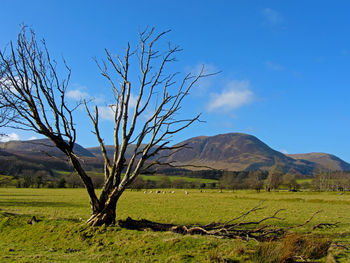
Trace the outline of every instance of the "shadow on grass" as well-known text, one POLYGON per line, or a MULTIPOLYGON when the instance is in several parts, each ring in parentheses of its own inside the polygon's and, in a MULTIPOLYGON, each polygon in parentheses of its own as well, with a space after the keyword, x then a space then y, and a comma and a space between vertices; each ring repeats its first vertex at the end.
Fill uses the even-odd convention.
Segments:
POLYGON ((50 202, 40 201, 27 201, 11 200, 7 200, 5 201, 0 201, 0 207, 46 207, 71 207, 81 207, 81 205, 72 203, 64 202, 56 202, 48 201, 50 202))
MULTIPOLYGON (((5 196, 7 197, 12 196, 10 197, 17 196, 21 196, 25 197, 32 196, 44 196, 41 194, 34 194, 30 193, 24 194, 9 193, 7 194, 0 194, 0 196, 5 196)), ((51 194, 50 196, 52 196, 51 194)))

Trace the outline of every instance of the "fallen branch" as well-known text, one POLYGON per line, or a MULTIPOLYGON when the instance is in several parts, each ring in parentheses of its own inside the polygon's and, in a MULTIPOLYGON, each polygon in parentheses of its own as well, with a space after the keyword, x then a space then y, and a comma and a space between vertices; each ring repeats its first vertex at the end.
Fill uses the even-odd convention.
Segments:
MULTIPOLYGON (((205 225, 184 225, 164 224, 143 219, 139 220, 135 220, 129 217, 125 220, 119 220, 118 223, 121 227, 134 230, 138 230, 167 231, 178 233, 185 235, 192 235, 196 234, 201 235, 207 235, 225 238, 231 238, 254 239, 260 241, 276 239, 284 235, 287 231, 295 228, 304 226, 310 222, 320 211, 315 212, 314 214, 303 223, 298 225, 286 227, 278 227, 272 224, 262 224, 262 223, 272 219, 279 220, 285 220, 277 216, 283 209, 276 210, 271 216, 268 216, 256 221, 245 222, 246 217, 253 212, 264 209, 266 208, 261 206, 260 204, 239 216, 223 223, 212 222, 212 223, 205 225), (239 220, 239 222, 234 222, 239 220)), ((332 226, 336 227, 337 223, 334 224, 330 223, 322 223, 313 227, 313 229, 332 226)))

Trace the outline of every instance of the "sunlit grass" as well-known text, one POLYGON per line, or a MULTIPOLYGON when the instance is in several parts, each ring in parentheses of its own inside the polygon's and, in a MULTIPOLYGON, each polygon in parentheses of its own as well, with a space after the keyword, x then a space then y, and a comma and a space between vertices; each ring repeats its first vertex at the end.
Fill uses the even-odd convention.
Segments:
MULTIPOLYGON (((0 188, 0 212, 15 213, 12 219, 5 216, 0 227, 0 250, 9 255, 8 262, 15 260, 21 262, 23 256, 23 262, 53 261, 74 261, 74 256, 79 256, 83 262, 99 261, 108 262, 108 257, 133 262, 129 254, 134 250, 139 261, 147 262, 145 255, 149 258, 155 258, 157 262, 207 261, 217 253, 222 257, 247 259, 245 255, 239 255, 234 251, 238 245, 237 241, 227 240, 219 240, 214 238, 195 236, 185 237, 169 233, 142 232, 123 230, 117 227, 107 229, 98 234, 92 233, 90 238, 82 237, 86 231, 83 223, 90 215, 89 199, 85 189, 32 189, 0 188), (33 215, 44 221, 32 226, 25 223, 33 215), (39 242, 39 246, 35 246, 34 242, 39 242), (104 245, 97 245, 100 241, 104 245), (35 258, 38 253, 41 257, 35 258), (68 252, 71 247, 73 252, 68 252), (121 255, 116 255, 119 250, 121 255), (148 243, 147 239, 153 240, 148 243)), ((278 209, 285 209, 278 215, 285 220, 271 221, 275 224, 289 226, 303 223, 316 211, 323 210, 308 225, 298 230, 303 232, 310 231, 313 225, 324 222, 334 223, 339 222, 339 227, 326 230, 317 230, 316 233, 333 235, 338 241, 349 243, 350 227, 350 193, 285 192, 257 193, 253 191, 232 191, 207 190, 203 192, 196 190, 186 190, 190 193, 186 195, 184 190, 175 190, 174 195, 168 190, 164 193, 133 191, 127 190, 119 201, 117 209, 117 219, 124 219, 129 216, 135 219, 144 218, 155 221, 178 224, 191 224, 196 223, 205 224, 215 221, 226 221, 260 204, 267 208, 249 216, 246 220, 254 220, 270 215, 278 209)), ((254 242, 248 242, 243 245, 245 249, 254 246, 254 242)), ((0 258, 1 263, 8 258, 0 258)))

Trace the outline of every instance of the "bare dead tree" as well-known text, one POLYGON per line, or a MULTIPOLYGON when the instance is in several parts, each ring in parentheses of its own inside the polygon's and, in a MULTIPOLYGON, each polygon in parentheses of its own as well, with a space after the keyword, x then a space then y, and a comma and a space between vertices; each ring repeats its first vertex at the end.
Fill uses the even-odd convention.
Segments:
MULTIPOLYGON (((6 104, 0 96, 0 127, 6 127, 11 121, 15 119, 15 117, 14 113, 10 108, 6 106, 6 104)), ((2 70, 0 70, 0 81, 4 80, 3 79, 3 74, 2 70)), ((7 135, 1 132, 0 133, 1 136, 5 136, 7 135)), ((0 64, 0 69, 2 69, 2 64, 0 64)))
POLYGON ((91 178, 86 174, 73 150, 76 139, 76 132, 73 121, 73 114, 74 109, 70 109, 67 105, 65 98, 70 76, 70 69, 65 65, 67 72, 66 78, 62 80, 58 76, 56 68, 56 62, 52 60, 47 49, 44 41, 37 43, 34 32, 30 31, 29 37, 27 37, 26 29, 24 26, 18 36, 16 44, 10 43, 8 49, 0 52, 1 73, 2 77, 0 80, 0 90, 1 102, 4 107, 13 111, 17 115, 8 126, 25 130, 29 130, 45 136, 51 140, 61 151, 67 155, 72 165, 82 179, 90 197, 93 211, 99 210, 99 202, 91 178))
POLYGON ((4 105, 15 111, 19 118, 13 121, 12 127, 34 131, 47 137, 65 154, 85 185, 90 198, 92 209, 92 215, 88 222, 91 226, 115 224, 117 202, 124 191, 135 179, 139 174, 153 166, 161 164, 167 158, 156 156, 163 151, 177 151, 186 145, 170 146, 172 136, 199 120, 199 114, 189 118, 180 117, 181 108, 185 98, 199 79, 210 75, 204 73, 204 68, 196 75, 188 74, 181 78, 179 73, 169 73, 169 65, 175 61, 175 55, 182 50, 176 45, 168 44, 164 51, 157 47, 163 46, 161 39, 170 31, 161 32, 157 34, 153 28, 139 33, 139 42, 135 49, 128 43, 123 57, 116 56, 106 50, 106 61, 96 62, 104 78, 108 81, 114 96, 114 103, 110 106, 114 113, 114 153, 112 157, 107 154, 106 146, 100 132, 99 123, 100 114, 96 105, 92 110, 88 102, 83 102, 94 127, 94 132, 99 143, 104 161, 105 182, 100 196, 97 197, 92 180, 83 169, 80 161, 74 153, 73 148, 76 141, 76 131, 73 120, 73 113, 76 108, 70 108, 65 99, 71 71, 64 62, 67 73, 64 79, 59 78, 56 68, 56 62, 51 59, 44 41, 37 43, 34 32, 27 33, 24 27, 19 33, 16 45, 10 43, 8 51, 0 52, 1 71, 3 76, 0 81, 1 91, 0 95, 4 105), (127 161, 125 157, 126 149, 133 144, 133 154, 127 161), (133 96, 137 96, 135 103, 131 101, 133 96), (137 82, 131 77, 138 75, 137 82))

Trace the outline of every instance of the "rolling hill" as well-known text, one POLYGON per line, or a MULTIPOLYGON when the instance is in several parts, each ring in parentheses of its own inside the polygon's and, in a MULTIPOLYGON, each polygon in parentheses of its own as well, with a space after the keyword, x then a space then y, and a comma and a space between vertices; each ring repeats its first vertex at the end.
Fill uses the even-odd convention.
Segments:
POLYGON ((331 154, 323 153, 312 152, 314 153, 300 154, 288 154, 287 156, 297 160, 306 160, 317 164, 324 168, 324 169, 336 171, 350 171, 350 164, 335 156, 331 154))
MULTIPOLYGON (((203 168, 191 168, 194 170, 205 169, 204 167, 209 167, 216 169, 234 171, 247 171, 260 169, 267 170, 277 163, 286 172, 297 173, 307 175, 311 175, 315 169, 324 169, 346 171, 350 171, 350 164, 333 155, 322 153, 296 154, 285 155, 273 149, 254 136, 241 133, 230 133, 211 136, 202 136, 191 138, 178 144, 186 144, 186 148, 171 155, 167 160, 177 165, 193 165, 200 166, 203 168)), ((58 169, 71 169, 64 155, 52 145, 54 144, 45 138, 40 140, 24 141, 13 141, 5 143, 0 143, 0 162, 5 159, 7 164, 12 160, 20 160, 27 163, 40 164, 47 168, 58 169)), ((90 170, 103 169, 103 162, 99 147, 85 148, 77 144, 75 145, 75 153, 83 159, 84 166, 90 170)), ((126 159, 130 157, 134 149, 133 145, 127 148, 126 159)), ((106 146, 109 155, 113 154, 113 146, 106 146)), ((170 152, 164 152, 160 154, 166 155, 170 152)), ((5 165, 4 160, 1 165, 5 165)))
MULTIPOLYGON (((48 170, 59 170, 70 171, 73 169, 69 164, 65 155, 58 149, 54 145, 49 139, 39 139, 38 140, 20 141, 11 141, 3 143, 0 143, 0 172, 7 174, 9 173, 14 174, 26 169, 27 170, 38 170, 43 169, 48 170)), ((94 169, 97 167, 102 167, 100 160, 87 150, 80 145, 76 144, 74 148, 75 153, 85 161, 83 165, 88 169, 94 169)))
MULTIPOLYGON (((35 139, 37 140, 19 141, 11 141, 0 144, 0 149, 7 151, 5 152, 28 155, 44 155, 58 157, 63 157, 64 155, 59 149, 55 147, 53 143, 48 139, 35 139)), ((94 155, 86 149, 78 144, 75 144, 74 151, 78 156, 85 157, 94 157, 94 155)))
POLYGON ((200 166, 206 166, 214 168, 234 171, 243 170, 252 170, 261 169, 266 170, 277 163, 282 167, 285 172, 290 172, 306 174, 311 174, 317 165, 315 163, 305 160, 296 160, 272 149, 257 138, 251 135, 240 133, 231 133, 227 134, 222 134, 214 136, 202 136, 191 138, 179 144, 187 144, 186 148, 172 155, 168 160, 176 164, 187 165, 193 164, 200 166))

